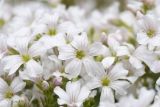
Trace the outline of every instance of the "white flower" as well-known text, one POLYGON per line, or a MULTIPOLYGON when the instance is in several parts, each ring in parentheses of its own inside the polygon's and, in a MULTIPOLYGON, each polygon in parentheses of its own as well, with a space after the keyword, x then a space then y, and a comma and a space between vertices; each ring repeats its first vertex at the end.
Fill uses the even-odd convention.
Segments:
POLYGON ((160 71, 160 60, 159 59, 160 55, 158 51, 157 52, 155 51, 151 51, 146 47, 148 46, 140 46, 136 49, 135 53, 138 59, 139 59, 145 63, 150 69, 151 71, 155 73, 159 73, 160 71))
POLYGON ((147 45, 148 44, 150 49, 152 49, 152 47, 156 46, 160 46, 160 41, 159 43, 160 39, 160 32, 159 21, 156 20, 154 16, 148 15, 144 16, 141 16, 143 17, 139 19, 138 22, 138 26, 137 30, 138 28, 137 36, 137 40, 139 44, 147 45))
POLYGON ((29 67, 31 67, 30 69, 34 70, 35 69, 38 67, 39 68, 41 67, 39 63, 34 60, 37 56, 38 57, 45 52, 45 50, 42 45, 44 45, 38 42, 34 43, 32 46, 28 46, 30 45, 30 38, 28 37, 23 37, 17 38, 19 37, 15 38, 15 40, 11 41, 7 41, 9 42, 9 46, 13 49, 11 49, 11 54, 12 54, 14 55, 9 55, 2 59, 2 61, 5 65, 4 66, 4 70, 8 70, 6 71, 10 73, 8 74, 11 75, 15 73, 19 68, 20 66, 24 64, 29 67))
POLYGON ((0 87, 1 85, 0 90, 0 107, 4 104, 6 107, 11 107, 11 103, 17 96, 19 92, 23 90, 26 84, 25 85, 25 81, 24 83, 19 77, 16 77, 16 79, 15 77, 9 86, 7 82, 5 82, 1 77, 0 80, 0 87))
POLYGON ((55 94, 56 94, 59 96, 58 100, 58 104, 60 105, 64 105, 65 104, 69 106, 70 107, 81 107, 81 106, 84 101, 89 95, 90 92, 88 88, 84 86, 81 86, 80 81, 72 82, 69 81, 66 85, 66 92, 61 88, 58 86, 54 89, 55 94))
POLYGON ((144 70, 144 65, 143 65, 141 60, 137 58, 139 57, 136 56, 136 50, 134 46, 130 44, 126 43, 122 44, 124 45, 118 47, 117 51, 117 55, 120 59, 121 58, 123 64, 125 68, 126 69, 128 70, 130 75, 129 75, 130 77, 128 79, 133 82, 140 76, 141 76, 145 73, 144 70))
POLYGON ((138 98, 135 98, 135 96, 131 94, 120 98, 120 100, 117 105, 117 107, 123 107, 121 106, 126 107, 149 107, 149 106, 152 102, 154 98, 155 94, 155 91, 151 89, 149 90, 144 87, 143 86, 140 90, 139 89, 137 93, 138 97, 137 95, 138 98))
POLYGON ((103 67, 100 69, 102 70, 97 73, 96 77, 95 77, 90 80, 88 80, 87 86, 92 89, 97 88, 102 88, 100 101, 105 101, 107 98, 107 101, 112 102, 114 102, 114 98, 113 91, 114 90, 118 93, 122 95, 127 93, 126 92, 125 89, 129 86, 129 82, 126 79, 126 77, 128 73, 128 71, 124 69, 123 65, 121 64, 123 63, 117 63, 117 64, 113 66, 113 67, 106 71, 103 68, 103 67))
POLYGON ((68 45, 60 47, 59 48, 59 54, 58 58, 62 60, 70 60, 70 62, 66 65, 65 70, 65 72, 73 77, 77 77, 82 71, 82 70, 86 70, 84 71, 91 76, 95 75, 94 74, 94 72, 98 72, 99 71, 99 67, 98 67, 96 62, 93 60, 93 56, 95 56, 99 54, 101 50, 101 44, 99 43, 95 43, 91 45, 91 48, 89 45, 86 34, 84 33, 81 35, 76 37, 71 44, 72 45, 68 45))

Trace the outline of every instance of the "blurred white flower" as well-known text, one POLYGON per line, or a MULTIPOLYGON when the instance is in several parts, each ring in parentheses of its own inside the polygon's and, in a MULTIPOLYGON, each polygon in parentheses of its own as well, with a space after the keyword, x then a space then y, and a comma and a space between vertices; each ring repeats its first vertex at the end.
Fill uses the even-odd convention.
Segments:
POLYGON ((89 95, 90 91, 87 87, 83 86, 81 86, 80 81, 72 82, 68 81, 70 82, 67 82, 66 87, 66 91, 65 91, 61 88, 58 86, 54 89, 54 93, 58 95, 59 96, 58 100, 58 104, 60 105, 64 105, 65 104, 70 107, 76 107, 74 106, 78 107, 82 107, 81 106, 84 101, 89 95))

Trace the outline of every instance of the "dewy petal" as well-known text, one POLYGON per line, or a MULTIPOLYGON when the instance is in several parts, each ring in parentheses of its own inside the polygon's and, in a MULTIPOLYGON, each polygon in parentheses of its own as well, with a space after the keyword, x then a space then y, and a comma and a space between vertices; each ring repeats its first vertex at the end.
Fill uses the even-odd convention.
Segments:
POLYGON ((59 50, 59 54, 58 58, 62 60, 65 60, 75 58, 75 50, 72 46, 68 45, 64 46, 62 46, 58 48, 59 50))
POLYGON ((114 62, 115 61, 115 57, 107 57, 103 59, 102 62, 102 63, 105 68, 109 68, 114 62))
POLYGON ((77 59, 75 59, 73 60, 67 64, 66 69, 65 67, 65 72, 72 77, 76 77, 80 74, 82 66, 82 61, 77 59))
POLYGON ((124 69, 123 64, 121 63, 117 63, 112 69, 109 73, 108 75, 112 81, 123 78, 124 77, 128 74, 128 71, 124 69))
POLYGON ((9 87, 7 83, 1 78, 0 79, 0 93, 3 94, 4 94, 4 93, 8 88, 9 87))
POLYGON ((37 62, 33 60, 31 60, 27 62, 26 65, 26 69, 28 73, 29 76, 34 77, 40 76, 43 72, 43 69, 41 65, 37 62))
POLYGON ((89 96, 90 92, 90 91, 87 87, 83 86, 80 91, 78 98, 78 101, 81 102, 82 102, 89 96))
POLYGON ((114 101, 114 97, 112 89, 108 87, 105 86, 103 87, 102 88, 100 100, 100 102, 104 101, 108 101, 113 103, 114 101))
POLYGON ((11 86, 13 90, 14 93, 16 93, 22 90, 23 88, 24 90, 24 88, 26 84, 26 83, 22 81, 19 77, 18 77, 14 78, 14 79, 11 84, 11 86))
POLYGON ((137 69, 139 69, 143 67, 142 62, 135 57, 133 56, 132 55, 129 59, 130 64, 132 64, 132 66, 133 66, 137 69))
POLYGON ((103 47, 101 43, 97 42, 96 42, 92 44, 89 50, 89 55, 94 56, 99 55, 102 51, 103 47))
POLYGON ((67 93, 62 89, 58 86, 56 88, 55 86, 54 93, 59 96, 59 103, 64 104, 68 102, 69 102, 69 97, 67 93))
POLYGON ((118 94, 123 95, 124 95, 128 92, 124 89, 127 89, 129 86, 129 82, 125 81, 113 81, 115 82, 111 82, 110 87, 115 90, 118 94))
POLYGON ((148 35, 142 32, 141 32, 137 34, 137 39, 138 43, 145 45, 148 43, 149 37, 146 36, 148 35))
POLYGON ((5 63, 4 68, 5 70, 9 70, 9 75, 11 75, 16 72, 19 67, 24 63, 19 55, 11 55, 13 56, 8 56, 3 59, 4 65, 5 63))

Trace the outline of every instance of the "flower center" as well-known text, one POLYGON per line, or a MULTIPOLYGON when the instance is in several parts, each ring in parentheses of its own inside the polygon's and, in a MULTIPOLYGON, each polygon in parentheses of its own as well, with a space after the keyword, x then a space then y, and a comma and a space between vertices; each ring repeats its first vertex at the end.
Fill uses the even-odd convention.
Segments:
POLYGON ((13 97, 14 94, 13 93, 11 90, 7 90, 9 91, 6 91, 5 96, 5 98, 9 98, 9 99, 13 97))
POLYGON ((95 61, 100 62, 102 61, 104 57, 102 56, 104 55, 100 55, 98 56, 94 56, 95 61))
POLYGON ((5 21, 2 19, 0 19, 0 28, 4 26, 3 25, 5 24, 5 21))
POLYGON ((103 77, 105 78, 102 78, 101 82, 103 86, 108 86, 110 82, 110 81, 108 77, 103 77))
POLYGON ((56 35, 57 32, 56 29, 52 28, 54 29, 49 29, 48 34, 48 35, 52 36, 56 35))
POLYGON ((82 50, 77 50, 76 55, 77 58, 80 59, 84 58, 85 56, 85 52, 82 50))
POLYGON ((31 59, 29 55, 22 55, 22 58, 24 62, 27 62, 31 59))
POLYGON ((155 34, 155 30, 152 29, 148 29, 147 33, 148 37, 152 38, 155 34))

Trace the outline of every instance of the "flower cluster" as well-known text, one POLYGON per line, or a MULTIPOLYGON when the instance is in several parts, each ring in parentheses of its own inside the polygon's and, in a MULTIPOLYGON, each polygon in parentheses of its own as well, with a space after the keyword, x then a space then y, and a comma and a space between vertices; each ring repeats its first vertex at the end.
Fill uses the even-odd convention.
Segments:
POLYGON ((23 1, 14 3, 12 2, 1 0, 0 3, 0 107, 160 107, 160 25, 159 18, 160 0, 126 0, 124 4, 120 2, 115 1, 108 6, 99 9, 96 6, 97 1, 83 1, 77 0, 76 4, 71 6, 62 4, 63 2, 59 0, 23 1))

